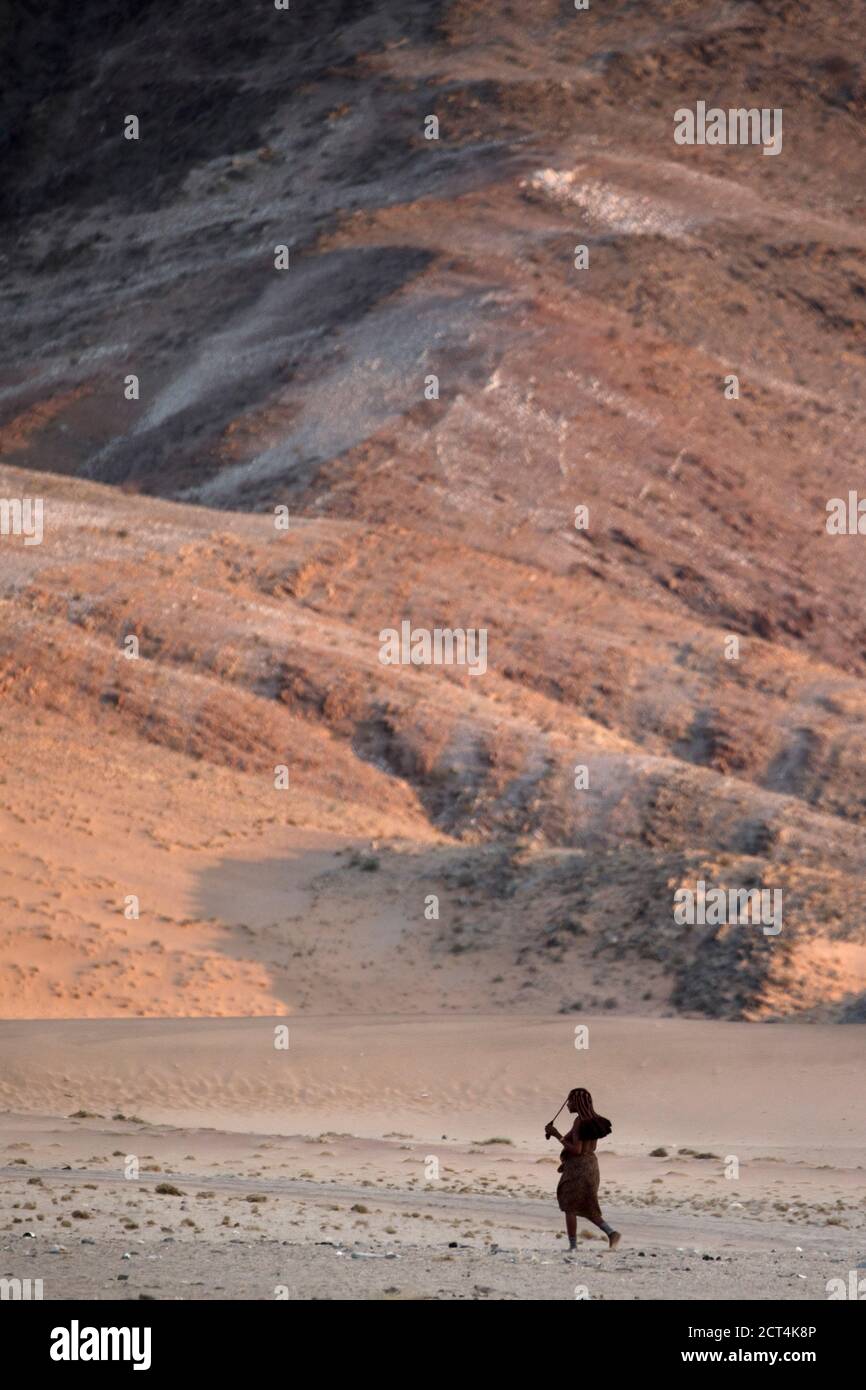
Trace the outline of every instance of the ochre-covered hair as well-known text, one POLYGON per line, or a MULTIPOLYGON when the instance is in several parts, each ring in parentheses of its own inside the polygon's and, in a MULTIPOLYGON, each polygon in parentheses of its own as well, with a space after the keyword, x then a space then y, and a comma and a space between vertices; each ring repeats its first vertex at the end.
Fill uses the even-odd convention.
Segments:
POLYGON ((579 1128, 579 1138, 584 1139, 600 1139, 610 1134, 612 1130, 611 1122, 606 1118, 597 1114, 594 1109, 591 1095, 585 1088, 575 1088, 569 1094, 568 1100, 575 1103, 580 1123, 579 1128))

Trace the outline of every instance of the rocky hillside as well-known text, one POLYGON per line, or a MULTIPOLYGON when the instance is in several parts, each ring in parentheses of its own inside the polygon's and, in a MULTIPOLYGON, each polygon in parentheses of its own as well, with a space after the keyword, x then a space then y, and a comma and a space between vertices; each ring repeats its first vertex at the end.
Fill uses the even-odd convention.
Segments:
MULTIPOLYGON (((827 502, 861 486, 866 318, 863 13, 843 3, 595 3, 584 13, 559 0, 523 7, 479 0, 263 5, 156 3, 132 11, 92 0, 78 8, 5 6, 2 280, 0 498, 44 498, 44 541, 0 535, 0 684, 7 773, 3 815, 25 858, 40 815, 91 756, 152 773, 178 794, 182 824, 203 827, 230 786, 244 844, 253 842, 278 763, 289 767, 293 796, 273 811, 277 825, 344 838, 354 890, 323 882, 323 899, 365 901, 365 943, 377 944, 376 902, 404 924, 408 964, 382 996, 396 1009, 424 1004, 702 1013, 726 1017, 862 1018, 866 985, 866 702, 865 539, 827 533, 827 502), (785 925, 776 937, 742 924, 676 925, 673 893, 701 882, 726 888, 782 890, 785 925), (697 103, 783 110, 783 147, 676 145, 674 111, 697 103), (380 633, 407 618, 417 627, 486 630, 487 668, 382 665, 380 633), (441 916, 426 923, 418 904, 436 893, 441 916), (450 984, 429 994, 437 965, 450 984)), ((17 867, 1 951, 0 1001, 24 986, 33 938, 50 920, 50 881, 17 867)), ((277 905, 270 989, 292 1008, 311 1002, 310 969, 281 942, 277 905)), ((71 962, 89 909, 83 880, 63 944, 71 962)), ((53 1006, 38 986, 31 1010, 89 1008, 71 991, 53 1006)), ((123 1007, 153 1012, 139 975, 123 1007)), ((237 933, 243 926, 209 901, 210 917, 237 933)), ((180 1011, 209 1012, 205 987, 180 1011)), ((237 1012, 259 1007, 239 986, 237 1012)), ((97 990, 92 1008, 122 1006, 97 990)))

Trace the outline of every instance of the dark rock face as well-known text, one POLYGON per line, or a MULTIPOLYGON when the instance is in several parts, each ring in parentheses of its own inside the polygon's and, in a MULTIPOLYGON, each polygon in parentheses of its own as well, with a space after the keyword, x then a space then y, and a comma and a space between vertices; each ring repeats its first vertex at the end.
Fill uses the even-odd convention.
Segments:
POLYGON ((241 7, 228 0, 149 0, 143 5, 94 0, 73 7, 60 0, 20 4, 5 0, 0 11, 3 33, 0 157, 8 174, 4 188, 6 215, 18 217, 116 202, 119 211, 151 212, 175 196, 186 174, 198 164, 264 143, 264 131, 303 85, 316 86, 331 68, 355 60, 364 47, 366 30, 378 48, 390 34, 420 37, 430 30, 438 5, 368 5, 359 0, 325 0, 299 14, 265 5, 241 7), (122 144, 123 118, 137 114, 147 138, 122 144))

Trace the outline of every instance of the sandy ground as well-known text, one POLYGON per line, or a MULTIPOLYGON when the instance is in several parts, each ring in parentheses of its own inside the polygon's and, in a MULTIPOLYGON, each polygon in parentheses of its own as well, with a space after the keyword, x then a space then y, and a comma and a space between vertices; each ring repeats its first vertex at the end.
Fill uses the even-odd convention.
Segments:
POLYGON ((42 1278, 45 1298, 209 1298, 824 1299, 831 1278, 844 1277, 864 1259, 863 1143, 856 1102, 865 1030, 667 1020, 589 1019, 590 1050, 574 1054, 574 1023, 560 1018, 336 1019, 292 1018, 287 1051, 274 1049, 275 1019, 13 1022, 0 1026, 4 1061, 0 1134, 2 1277, 42 1278), (584 1222, 577 1256, 566 1254, 555 1201, 556 1159, 539 1134, 569 1085, 584 1080, 614 1122, 614 1135, 601 1149, 603 1211, 624 1234, 616 1253, 584 1222))
POLYGON ((289 10, 212 5, 204 57, 198 4, 173 0, 116 14, 109 0, 91 0, 74 23, 56 0, 14 26, 0 64, 7 87, 8 220, 0 220, 0 303, 10 330, 0 344, 0 499, 44 501, 44 537, 0 536, 0 1012, 4 1017, 227 1016, 364 1011, 578 1010, 828 1022, 866 1018, 866 817, 861 774, 866 736, 863 536, 828 534, 826 505, 860 478, 866 321, 862 173, 864 8, 802 0, 713 8, 694 0, 575 8, 536 0, 530 17, 495 0, 329 0, 289 10), (734 890, 752 882, 784 892, 785 933, 672 931, 673 891, 703 880, 734 890), (673 112, 702 93, 732 108, 756 92, 784 111, 784 152, 674 143, 673 112), (407 618, 422 628, 481 628, 490 636, 487 669, 383 666, 378 633, 407 618), (134 92, 147 135, 121 146, 105 111, 127 109, 134 92), (422 915, 429 893, 441 900, 436 929, 422 915), (353 848, 378 860, 378 873, 350 863, 353 848), (426 113, 441 121, 440 139, 424 138, 426 113), (273 263, 281 244, 292 248, 288 273, 273 263), (274 788, 274 766, 290 770, 290 788, 274 788))

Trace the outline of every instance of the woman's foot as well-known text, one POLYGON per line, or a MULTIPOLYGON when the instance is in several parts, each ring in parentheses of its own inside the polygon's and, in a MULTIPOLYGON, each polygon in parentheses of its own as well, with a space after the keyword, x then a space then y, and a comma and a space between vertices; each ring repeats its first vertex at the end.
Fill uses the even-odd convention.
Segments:
POLYGON ((617 1231, 611 1231, 608 1236, 609 1244, 609 1248, 612 1250, 617 1248, 621 1240, 621 1234, 617 1231))

